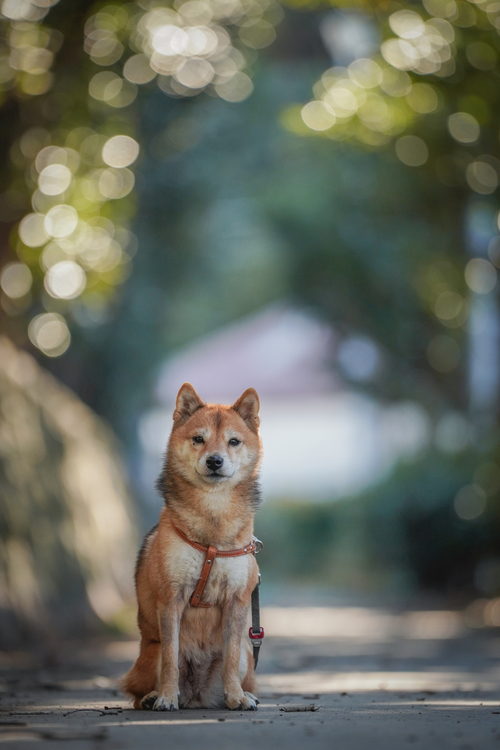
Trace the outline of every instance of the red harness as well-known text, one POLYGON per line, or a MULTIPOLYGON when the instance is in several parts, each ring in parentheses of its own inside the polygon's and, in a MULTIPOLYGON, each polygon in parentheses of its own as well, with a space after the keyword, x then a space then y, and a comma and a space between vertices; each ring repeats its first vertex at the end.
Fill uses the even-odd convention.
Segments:
POLYGON ((258 545, 263 546, 254 536, 248 545, 242 548, 225 551, 219 550, 215 547, 211 546, 206 546, 190 540, 182 531, 172 524, 174 530, 183 541, 199 551, 205 553, 205 558, 199 580, 193 593, 190 598, 190 605, 193 607, 202 607, 207 608, 214 605, 202 602, 202 597, 212 569, 213 563, 216 557, 224 557, 228 558, 242 556, 248 554, 255 554, 260 550, 258 545))

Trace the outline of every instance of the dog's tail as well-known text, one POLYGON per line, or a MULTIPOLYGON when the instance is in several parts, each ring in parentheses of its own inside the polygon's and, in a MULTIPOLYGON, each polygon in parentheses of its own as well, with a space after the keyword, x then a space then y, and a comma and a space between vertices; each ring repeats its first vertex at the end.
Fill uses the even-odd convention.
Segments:
POLYGON ((134 698, 134 708, 141 708, 140 702, 142 698, 157 689, 158 667, 160 655, 160 643, 157 641, 151 641, 147 643, 141 642, 141 648, 139 656, 133 666, 125 676, 120 680, 120 689, 127 695, 134 698))

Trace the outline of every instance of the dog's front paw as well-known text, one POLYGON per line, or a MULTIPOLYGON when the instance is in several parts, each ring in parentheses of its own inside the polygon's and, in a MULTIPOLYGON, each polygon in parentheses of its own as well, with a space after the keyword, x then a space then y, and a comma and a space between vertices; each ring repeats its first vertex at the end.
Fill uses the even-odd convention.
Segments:
POLYGON ((231 710, 250 710, 257 711, 259 702, 253 694, 241 691, 239 694, 226 692, 224 696, 226 706, 231 710))
POLYGON ((153 710, 158 711, 176 711, 179 709, 177 696, 174 698, 162 695, 157 698, 154 704, 153 710))

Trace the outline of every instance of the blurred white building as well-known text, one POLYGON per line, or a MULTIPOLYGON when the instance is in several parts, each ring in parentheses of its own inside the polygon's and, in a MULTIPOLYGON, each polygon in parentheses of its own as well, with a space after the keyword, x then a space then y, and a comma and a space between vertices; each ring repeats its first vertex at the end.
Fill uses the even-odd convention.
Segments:
POLYGON ((429 420, 424 410, 414 402, 404 402, 388 407, 363 394, 340 375, 342 371, 353 381, 361 383, 372 378, 381 366, 380 355, 374 343, 362 336, 341 340, 331 328, 303 311, 285 306, 274 305, 192 343, 167 360, 158 377, 156 398, 158 404, 141 418, 139 429, 142 454, 141 482, 145 489, 151 488, 160 471, 162 456, 170 432, 176 394, 183 382, 190 381, 206 402, 233 403, 248 386, 256 388, 261 400, 261 431, 264 447, 262 482, 265 498, 331 499, 355 493, 378 480, 393 467, 399 458, 415 454, 427 444, 430 434, 429 420))

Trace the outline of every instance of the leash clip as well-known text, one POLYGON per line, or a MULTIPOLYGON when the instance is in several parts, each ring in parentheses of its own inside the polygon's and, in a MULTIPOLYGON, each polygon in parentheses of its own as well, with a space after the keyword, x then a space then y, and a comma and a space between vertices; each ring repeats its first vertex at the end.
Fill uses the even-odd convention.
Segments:
POLYGON ((249 628, 249 637, 252 641, 254 647, 260 647, 265 636, 264 629, 262 625, 257 633, 253 631, 252 627, 249 628))

